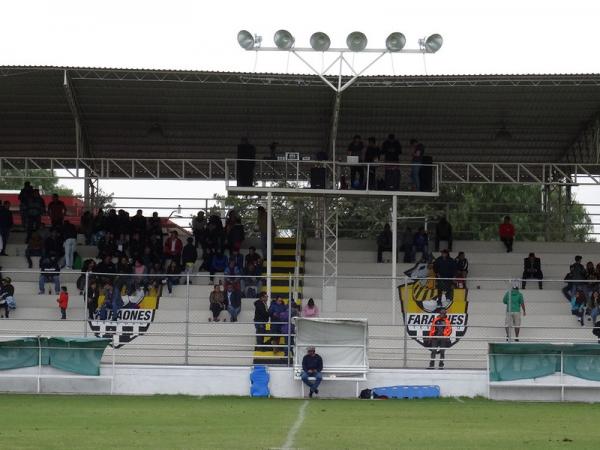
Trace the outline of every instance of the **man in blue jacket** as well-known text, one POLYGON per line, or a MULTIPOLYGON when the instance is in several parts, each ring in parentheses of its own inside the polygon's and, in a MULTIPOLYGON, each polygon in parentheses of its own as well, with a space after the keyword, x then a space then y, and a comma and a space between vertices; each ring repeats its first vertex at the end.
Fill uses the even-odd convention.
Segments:
POLYGON ((310 388, 309 397, 313 398, 313 394, 318 394, 319 392, 318 388, 322 380, 323 362, 321 356, 316 353, 315 347, 311 346, 307 348, 307 354, 303 357, 302 364, 303 370, 301 376, 302 381, 310 388))

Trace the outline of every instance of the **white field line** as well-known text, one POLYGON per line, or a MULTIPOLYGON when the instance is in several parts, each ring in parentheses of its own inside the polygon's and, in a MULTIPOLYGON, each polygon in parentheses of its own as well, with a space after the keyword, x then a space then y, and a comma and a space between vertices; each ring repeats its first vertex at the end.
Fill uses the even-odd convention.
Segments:
POLYGON ((463 400, 458 397, 454 397, 454 398, 457 402, 464 403, 465 403, 464 400, 463 400))
POLYGON ((282 447, 284 449, 292 449, 295 439, 296 435, 303 423, 305 416, 305 410, 309 402, 305 401, 300 405, 298 416, 296 420, 292 426, 289 431, 285 442, 282 447))

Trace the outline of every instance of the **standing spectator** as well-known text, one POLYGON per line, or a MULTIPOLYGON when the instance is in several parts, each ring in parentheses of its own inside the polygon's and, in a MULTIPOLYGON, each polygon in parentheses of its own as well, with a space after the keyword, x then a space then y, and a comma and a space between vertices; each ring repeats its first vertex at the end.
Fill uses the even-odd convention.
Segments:
POLYGON ((131 235, 138 233, 141 239, 145 239, 148 228, 147 218, 143 215, 143 211, 140 209, 138 209, 135 215, 131 218, 130 223, 130 229, 131 235))
POLYGON ((47 209, 47 213, 50 219, 52 228, 58 228, 62 227, 65 215, 66 215, 67 209, 64 202, 60 200, 58 194, 54 193, 52 196, 52 201, 48 205, 47 209))
MULTIPOLYGON (((263 259, 267 259, 268 230, 268 216, 267 212, 263 206, 258 206, 257 211, 257 224, 260 234, 261 243, 262 245, 263 259)), ((276 229, 275 222, 273 216, 271 216, 271 236, 274 238, 276 235, 276 229)))
MULTIPOLYGON (((197 250, 194 244, 194 238, 188 236, 187 240, 187 244, 183 247, 182 252, 181 261, 182 259, 182 265, 187 275, 193 272, 194 266, 198 258, 197 250)), ((190 279, 190 284, 192 284, 191 281, 190 279)))
POLYGON ((19 208, 22 226, 26 231, 28 228, 28 208, 30 200, 33 198, 33 189, 29 181, 26 181, 18 196, 19 202, 19 208))
POLYGON ((319 309, 312 298, 309 298, 307 304, 303 307, 302 312, 302 317, 313 318, 318 317, 319 315, 319 309))
MULTIPOLYGON (((274 345, 278 345, 280 341, 280 335, 282 331, 281 316, 283 312, 287 310, 284 304, 281 296, 276 296, 275 300, 272 300, 268 310, 269 312, 271 323, 271 333, 273 334, 272 341, 274 345)), ((274 347, 274 351, 278 351, 278 347, 274 347)))
POLYGON ((382 186, 387 190, 398 190, 400 185, 400 167, 394 164, 398 164, 402 151, 400 142, 396 138, 394 134, 389 134, 386 140, 382 143, 380 157, 380 161, 382 158, 385 162, 391 164, 385 167, 385 179, 382 186))
POLYGON ((377 188, 377 175, 376 167, 373 163, 379 160, 380 154, 380 150, 376 143, 375 137, 368 137, 368 144, 365 150, 364 162, 371 164, 368 169, 368 189, 373 190, 377 188))
POLYGON ((269 314, 267 308, 267 293, 262 292, 259 297, 254 303, 255 310, 254 319, 255 326, 256 332, 256 343, 258 351, 265 351, 264 345, 266 338, 266 325, 269 320, 269 314))
POLYGON ((170 236, 165 242, 163 252, 165 259, 169 259, 179 264, 181 260, 181 254, 183 247, 182 241, 178 238, 178 234, 176 230, 173 230, 170 235, 170 236))
POLYGON ((7 256, 6 249, 10 232, 13 225, 13 216, 10 210, 10 206, 11 206, 9 201, 4 201, 0 206, 0 237, 2 241, 0 255, 7 256))
POLYGON ((29 200, 27 204, 27 234, 26 239, 28 241, 33 231, 37 230, 40 228, 42 216, 46 210, 45 204, 42 198, 38 189, 34 189, 32 196, 29 200))
POLYGON ((44 253, 44 242, 41 237, 39 231, 34 231, 30 237, 29 241, 26 246, 25 251, 25 257, 28 263, 28 268, 32 269, 33 263, 31 257, 33 256, 37 256, 41 257, 44 253))
POLYGON ((582 256, 580 255, 576 255, 574 263, 570 265, 569 272, 565 277, 567 284, 562 290, 564 297, 570 302, 573 295, 575 291, 583 286, 584 281, 587 277, 587 273, 585 267, 581 264, 582 256))
POLYGON ((86 210, 80 218, 80 231, 85 237, 85 245, 92 245, 92 238, 94 230, 94 220, 91 212, 86 210))
POLYGON ((442 249, 441 256, 436 259, 433 266, 436 277, 436 286, 440 293, 445 292, 447 293, 451 291, 454 283, 454 277, 456 276, 457 268, 456 261, 451 258, 447 249, 442 249))
POLYGON ((180 279, 181 270, 179 266, 175 260, 171 260, 171 261, 166 271, 167 276, 166 281, 167 286, 169 295, 172 295, 173 287, 175 285, 179 285, 180 279))
POLYGON ((469 264, 464 252, 460 251, 457 256, 456 260, 457 274, 457 280, 456 285, 460 288, 466 289, 466 279, 468 275, 469 264))
POLYGON ((49 282, 54 284, 55 294, 58 295, 60 290, 60 268, 58 263, 57 256, 53 251, 51 253, 41 258, 39 265, 41 272, 39 279, 39 293, 40 295, 45 293, 45 283, 49 282))
POLYGON ((233 219, 233 224, 228 231, 227 235, 227 239, 228 249, 230 254, 235 251, 239 251, 243 242, 245 239, 245 233, 244 228, 241 222, 241 218, 236 215, 233 219))
POLYGON ((413 189, 416 191, 421 191, 421 171, 422 167, 425 148, 423 144, 419 142, 415 139, 410 139, 410 145, 412 149, 411 170, 411 178, 413 185, 413 189))
POLYGON ((207 222, 204 211, 199 211, 196 216, 193 217, 191 225, 193 234, 195 239, 195 248, 202 248, 204 254, 206 244, 205 243, 205 237, 207 226, 207 222))
POLYGON ((313 398, 313 394, 318 394, 319 392, 318 388, 322 380, 323 362, 321 356, 317 354, 314 346, 309 346, 307 349, 307 354, 303 357, 302 364, 302 371, 301 378, 304 384, 308 386, 310 390, 309 397, 313 398))
POLYGON ((400 241, 399 250, 404 253, 403 262, 406 263, 414 263, 413 244, 413 234, 411 229, 408 225, 400 237, 399 243, 400 241))
POLYGON ((515 341, 519 343, 519 336, 521 321, 521 308, 524 317, 526 313, 525 305, 522 293, 519 290, 519 284, 513 281, 512 288, 506 292, 503 298, 503 302, 506 306, 506 318, 505 322, 507 341, 510 339, 510 331, 511 327, 514 327, 515 335, 515 341))
POLYGON ((377 238, 377 263, 382 263, 382 253, 385 251, 392 251, 393 237, 390 226, 387 222, 382 231, 377 238))
POLYGON ((116 272, 116 265, 114 264, 110 255, 105 255, 101 262, 97 264, 95 271, 98 274, 102 284, 106 284, 110 281, 112 281, 116 272))
POLYGON ((241 186, 248 187, 253 186, 253 181, 256 153, 256 149, 249 141, 247 137, 242 137, 240 143, 237 148, 237 186, 241 186))
POLYGON ((450 347, 450 337, 452 333, 452 326, 450 321, 446 314, 446 310, 443 308, 439 310, 439 314, 432 322, 428 335, 427 343, 430 348, 430 363, 428 369, 434 369, 435 365, 435 360, 436 354, 440 354, 439 365, 439 369, 443 369, 445 364, 444 362, 445 356, 445 348, 450 347))
POLYGON ((543 276, 541 269, 541 261, 539 257, 536 257, 532 251, 527 258, 524 258, 524 265, 522 285, 523 291, 526 287, 526 279, 534 278, 538 279, 539 289, 543 288, 542 282, 543 276))
POLYGON ((66 312, 67 310, 69 297, 66 286, 62 286, 60 291, 59 296, 56 300, 60 309, 61 315, 61 319, 64 320, 66 319, 66 312))
MULTIPOLYGON (((227 303, 226 305, 224 294, 221 290, 221 286, 217 284, 212 291, 209 296, 209 308, 212 314, 212 318, 209 316, 209 321, 219 322, 220 320, 219 316, 221 312, 227 308, 227 303)), ((222 320, 226 323, 226 317, 222 320)))
POLYGON ((592 323, 596 325, 597 318, 599 314, 600 316, 600 291, 596 290, 595 290, 591 293, 590 298, 588 304, 591 309, 591 314, 592 323))
POLYGON ((89 320, 93 320, 95 312, 98 308, 99 292, 98 285, 96 279, 90 278, 89 286, 87 288, 87 296, 86 300, 87 302, 88 316, 89 320))
POLYGON ((231 322, 237 322, 237 318, 241 311, 241 295, 239 291, 234 290, 232 285, 230 283, 226 289, 225 295, 225 299, 228 306, 227 307, 231 318, 231 322))
POLYGON ((513 244, 515 235, 515 228, 511 221, 510 216, 505 216, 503 222, 499 227, 499 238, 504 244, 506 248, 506 252, 512 252, 513 248, 513 244))
MULTIPOLYGON (((362 158, 364 149, 364 144, 362 140, 360 135, 355 135, 352 140, 347 149, 347 156, 357 157, 358 162, 362 162, 362 158)), ((350 185, 352 189, 363 189, 363 184, 364 173, 362 166, 351 166, 350 185)))
POLYGON ((445 217, 441 217, 436 225, 435 248, 435 252, 439 251, 440 241, 446 241, 448 245, 447 247, 450 253, 452 250, 452 244, 453 240, 452 235, 452 227, 445 217))
POLYGON ((429 252, 429 237, 427 233, 423 227, 419 227, 418 231, 415 234, 413 238, 413 256, 417 252, 421 252, 421 259, 426 258, 429 252))
POLYGON ((16 308, 16 303, 14 297, 14 288, 11 283, 12 281, 10 277, 2 278, 0 290, 0 308, 2 308, 4 312, 4 317, 9 319, 9 311, 16 308))
POLYGON ((163 236, 161 218, 159 217, 157 212, 153 212, 152 216, 148 220, 148 237, 158 236, 162 241, 162 234, 163 236))
POLYGON ((215 273, 223 273, 227 267, 227 259, 225 255, 221 252, 220 252, 213 255, 211 259, 210 274, 210 283, 214 283, 214 277, 215 273))
POLYGON ((73 267, 73 259, 77 244, 77 232, 76 228, 69 220, 65 220, 62 227, 62 235, 64 240, 63 244, 64 248, 65 261, 66 269, 71 270, 73 267))

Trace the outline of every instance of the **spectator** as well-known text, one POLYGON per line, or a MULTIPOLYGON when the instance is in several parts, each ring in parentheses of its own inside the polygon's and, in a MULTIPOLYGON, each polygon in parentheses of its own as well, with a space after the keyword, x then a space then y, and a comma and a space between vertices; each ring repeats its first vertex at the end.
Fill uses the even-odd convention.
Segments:
POLYGON ((586 298, 585 294, 579 286, 575 291, 575 292, 571 299, 571 313, 577 317, 582 327, 584 324, 584 318, 586 306, 586 298))
POLYGON ((81 273, 76 282, 76 286, 79 290, 79 295, 84 295, 84 291, 86 286, 86 273, 90 272, 89 273, 88 278, 88 282, 91 282, 91 280, 95 280, 96 276, 93 274, 95 270, 96 266, 95 260, 91 259, 86 259, 82 264, 81 273))
MULTIPOLYGON (((181 261, 182 259, 182 265, 184 269, 186 274, 192 273, 196 262, 198 257, 198 253, 194 244, 194 237, 187 237, 187 244, 183 247, 182 252, 181 261)), ((190 279, 190 284, 192 284, 191 281, 190 279)))
POLYGON ((526 289, 526 279, 534 278, 538 279, 539 289, 543 288, 542 282, 543 276, 541 269, 541 261, 539 257, 536 257, 532 251, 527 258, 524 258, 524 265, 522 285, 522 289, 526 289))
POLYGON ((563 294, 567 300, 567 301, 571 302, 572 297, 576 290, 583 287, 584 281, 587 277, 587 273, 585 267, 581 264, 582 256, 576 255, 574 263, 570 265, 569 272, 565 277, 565 281, 567 281, 567 285, 562 289, 563 294))
POLYGON ((41 257, 44 253, 44 242, 41 237, 39 231, 34 231, 31 235, 26 246, 25 251, 25 257, 28 263, 28 267, 31 269, 33 267, 32 256, 37 256, 41 257))
POLYGON ((26 237, 28 241, 32 233, 40 228, 42 216, 46 210, 45 204, 42 198, 38 189, 34 189, 32 197, 29 200, 27 204, 27 235, 26 237))
POLYGON ((200 247, 204 254, 205 248, 205 236, 207 229, 207 221, 205 217, 205 213, 203 211, 199 211, 196 216, 193 217, 191 225, 193 234, 195 239, 195 247, 198 248, 200 247))
MULTIPOLYGON (((347 149, 347 156, 356 157, 358 162, 362 162, 363 158, 364 144, 362 140, 360 135, 355 135, 352 140, 347 149)), ((356 166, 352 165, 351 167, 350 184, 352 189, 363 189, 364 176, 364 172, 362 166, 356 166)))
POLYGON ((12 213, 10 209, 10 201, 5 201, 0 204, 0 236, 1 240, 0 255, 7 256, 6 249, 10 232, 13 225, 13 217, 12 213))
POLYGON ((142 261, 140 258, 136 258, 134 263, 133 270, 133 278, 134 282, 135 290, 137 290, 141 287, 147 289, 148 284, 148 280, 146 275, 148 274, 148 269, 146 265, 142 261))
POLYGON ((585 285, 585 291, 588 301, 593 291, 598 289, 598 285, 597 280, 599 279, 599 275, 596 271, 595 267, 592 261, 588 261, 586 265, 586 279, 587 283, 585 285))
POLYGON ((66 319, 66 313, 68 305, 69 296, 68 293, 67 288, 66 286, 62 286, 60 291, 59 296, 56 300, 60 309, 61 315, 61 319, 64 320, 66 319))
POLYGON ((62 227, 65 216, 67 212, 67 209, 64 202, 60 200, 58 194, 54 193, 52 196, 52 201, 48 205, 47 209, 47 213, 49 217, 53 228, 58 228, 62 227))
POLYGON ((227 267, 227 259, 225 255, 221 252, 214 254, 211 259, 210 276, 210 283, 213 283, 215 273, 223 273, 227 267))
POLYGON ((591 313, 590 313, 593 325, 594 324, 596 324, 598 315, 600 315, 600 291, 596 290, 595 290, 591 293, 590 298, 588 304, 591 309, 591 313))
POLYGON ((166 282, 169 295, 172 295, 173 287, 175 285, 179 285, 180 279, 181 270, 175 259, 173 259, 167 268, 166 273, 167 275, 166 282))
POLYGON ((400 142, 396 138, 394 134, 389 134, 386 140, 382 144, 381 149, 380 160, 382 160, 389 165, 385 167, 385 178, 381 186, 386 190, 398 190, 400 185, 400 169, 397 165, 402 151, 400 142))
POLYGON ((85 239, 85 245, 92 245, 92 240, 94 229, 94 220, 91 212, 86 210, 80 218, 80 226, 79 231, 84 235, 85 239))
POLYGON ((130 230, 132 235, 136 233, 143 239, 145 238, 147 233, 148 227, 148 223, 146 218, 143 214, 143 210, 138 209, 135 215, 131 218, 130 223, 130 230))
MULTIPOLYGON (((235 216, 233 225, 231 227, 228 232, 227 237, 228 248, 230 255, 234 252, 239 252, 242 244, 245 239, 245 233, 244 228, 241 222, 241 217, 235 216)), ((239 266, 241 269, 242 265, 239 266)))
POLYGON ((107 283, 108 290, 104 300, 109 299, 109 303, 107 306, 111 312, 111 317, 112 321, 118 321, 119 318, 118 313, 124 304, 121 295, 121 290, 122 286, 115 281, 115 285, 111 282, 107 283))
POLYGON ((113 256, 117 255, 118 251, 118 246, 115 240, 112 232, 108 231, 99 239, 97 244, 98 252, 98 258, 103 259, 108 256, 112 258, 113 256))
POLYGON ((94 279, 90 279, 89 285, 87 288, 87 296, 86 300, 87 304, 88 316, 89 320, 93 320, 95 312, 98 308, 99 292, 97 281, 94 279))
POLYGON ((249 262, 244 269, 244 273, 245 277, 241 279, 242 289, 245 298, 255 298, 257 293, 261 291, 262 287, 262 280, 260 277, 262 271, 260 267, 256 266, 251 262, 249 262))
POLYGON ((242 272, 244 268, 244 258, 239 252, 239 250, 233 250, 230 254, 229 258, 228 259, 228 264, 230 263, 229 262, 233 261, 236 267, 242 272))
POLYGON ((415 234, 413 238, 413 256, 417 252, 421 252, 421 257, 426 258, 429 253, 429 238, 427 233, 423 227, 419 227, 418 231, 415 234))
POLYGON ((519 343, 519 336, 521 321, 521 308, 524 316, 526 315, 525 305, 522 293, 519 290, 519 286, 517 282, 513 282, 512 287, 509 291, 506 292, 503 298, 503 302, 506 306, 506 318, 505 322, 507 341, 510 339, 510 331, 511 327, 514 327, 515 335, 515 341, 519 343))
POLYGON ((400 243, 399 250, 404 253, 403 262, 406 263, 414 263, 413 244, 413 234, 411 228, 407 226, 399 239, 400 243))
POLYGON ((62 227, 62 234, 64 241, 63 243, 66 269, 70 270, 73 268, 73 264, 74 254, 76 249, 77 243, 77 232, 76 228, 69 220, 65 220, 62 227))
MULTIPOLYGON (((268 230, 268 216, 267 212, 263 206, 258 206, 257 211, 257 225, 260 233, 260 237, 262 246, 262 251, 263 259, 267 259, 268 230)), ((274 238, 276 235, 276 229, 275 222, 273 216, 271 216, 271 236, 274 238)))
POLYGON ((392 251, 393 238, 389 223, 386 223, 382 231, 377 238, 377 263, 382 263, 382 253, 385 251, 392 251))
POLYGON ((248 187, 253 186, 253 181, 256 152, 256 148, 249 141, 247 137, 242 137, 240 143, 237 148, 237 171, 237 186, 241 186, 248 187))
POLYGON ((450 346, 450 337, 452 333, 452 328, 450 320, 446 315, 446 310, 442 308, 439 310, 439 314, 432 322, 428 335, 427 346, 431 347, 430 354, 430 363, 428 369, 434 369, 435 365, 435 360, 436 354, 440 354, 439 363, 439 369, 444 369, 445 349, 450 346))
POLYGON ((510 216, 505 216, 503 222, 499 227, 499 238, 504 244, 506 248, 507 253, 513 251, 513 245, 515 234, 515 228, 511 221, 510 216))
POLYGON ((6 277, 1 279, 0 296, 0 312, 3 311, 4 313, 4 318, 9 318, 9 314, 10 310, 16 308, 16 303, 14 297, 14 286, 10 283, 12 283, 11 277, 6 277))
POLYGON ((456 281, 457 287, 461 288, 466 289, 466 280, 468 273, 469 264, 464 252, 460 251, 457 256, 456 260, 457 274, 457 279, 456 281))
POLYGON ((147 232, 148 237, 158 236, 162 240, 163 233, 162 230, 162 223, 161 219, 158 214, 158 212, 153 212, 152 216, 147 220, 148 228, 148 234, 147 232))
POLYGON ((415 140, 416 139, 411 139, 410 144, 413 151, 412 155, 411 166, 411 178, 413 185, 413 189, 416 191, 421 191, 421 171, 423 163, 423 159, 425 148, 423 144, 415 140))
POLYGON ((256 339, 257 351, 265 351, 264 345, 266 338, 266 325, 268 322, 270 317, 267 308, 267 301, 268 297, 266 293, 262 292, 259 297, 254 303, 255 310, 254 319, 255 326, 256 332, 256 339))
POLYGON ((101 262, 97 264, 96 269, 96 273, 98 273, 102 284, 106 284, 110 281, 112 281, 116 272, 116 265, 112 261, 112 256, 106 255, 101 262))
POLYGON ((44 241, 44 251, 46 255, 52 252, 56 254, 59 259, 64 255, 64 248, 63 241, 57 229, 53 228, 50 232, 50 234, 44 241))
MULTIPOLYGON (((287 310, 283 302, 282 296, 277 295, 274 301, 272 300, 268 311, 270 316, 271 324, 271 333, 273 334, 272 341, 275 346, 279 345, 281 332, 282 332, 281 316, 283 312, 287 310)), ((274 351, 278 351, 278 347, 274 347, 274 351)), ((285 319, 287 320, 287 316, 285 319)))
POLYGON ((442 293, 444 292, 449 293, 452 289, 454 282, 454 278, 457 271, 457 265, 455 260, 451 258, 447 249, 443 249, 440 256, 435 261, 433 267, 437 279, 436 284, 437 289, 442 293))
POLYGON ((19 208, 22 226, 26 231, 29 227, 28 222, 28 211, 29 203, 33 197, 33 189, 29 181, 26 181, 18 196, 19 202, 19 208))
POLYGON ((40 260, 39 266, 41 271, 39 279, 39 293, 40 295, 45 293, 45 283, 54 283, 55 293, 58 296, 60 289, 60 268, 58 263, 57 256, 53 251, 46 256, 43 256, 40 260))
POLYGON ((263 263, 261 256, 257 253, 256 252, 256 248, 252 246, 250 247, 249 248, 249 253, 246 255, 245 260, 245 266, 247 267, 249 263, 255 264, 253 265, 257 267, 262 267, 263 263))
POLYGON ((435 248, 435 252, 439 251, 440 241, 446 241, 449 252, 452 252, 452 244, 453 240, 452 235, 452 227, 445 217, 441 217, 436 225, 435 248))
POLYGON ((227 308, 231 318, 231 322, 238 322, 237 318, 241 311, 241 295, 239 291, 235 291, 230 283, 226 289, 225 296, 225 300, 227 304, 227 308))
MULTIPOLYGON (((221 312, 227 308, 224 295, 220 288, 220 285, 214 285, 214 289, 209 296, 209 308, 212 314, 212 318, 209 316, 209 321, 219 322, 220 320, 219 316, 221 312)), ((226 318, 222 319, 225 323, 226 318)))
POLYGON ((181 255, 183 247, 182 241, 178 238, 178 234, 176 230, 174 230, 170 233, 170 237, 166 240, 164 245, 163 254, 166 259, 174 260, 178 265, 181 260, 181 255))
POLYGON ((307 349, 307 354, 303 357, 302 364, 302 371, 301 378, 304 384, 305 384, 310 388, 309 397, 312 398, 314 394, 319 394, 319 386, 322 380, 323 362, 321 356, 317 354, 314 346, 309 346, 307 349))
POLYGON ((373 163, 379 160, 380 154, 380 150, 376 143, 375 137, 368 137, 368 144, 365 150, 364 162, 371 164, 368 169, 368 189, 373 190, 377 188, 377 182, 376 167, 373 163))
POLYGON ((240 277, 241 273, 240 270, 235 263, 236 260, 230 259, 227 266, 224 271, 225 287, 227 288, 230 284, 234 290, 239 291, 241 290, 240 277))
POLYGON ((123 254, 119 259, 116 265, 116 273, 118 274, 120 282, 127 286, 127 294, 129 295, 135 291, 135 287, 133 277, 130 275, 133 273, 133 269, 127 256, 123 254))
POLYGON ((303 307, 302 312, 302 317, 311 318, 315 318, 319 316, 319 309, 312 298, 309 298, 307 304, 303 307))

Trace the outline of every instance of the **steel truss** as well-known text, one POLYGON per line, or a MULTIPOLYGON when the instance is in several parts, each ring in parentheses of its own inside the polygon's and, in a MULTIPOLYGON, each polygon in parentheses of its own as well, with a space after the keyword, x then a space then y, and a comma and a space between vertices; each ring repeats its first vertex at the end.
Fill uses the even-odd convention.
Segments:
POLYGON ((600 164, 600 113, 593 116, 575 140, 564 153, 563 158, 564 159, 569 162, 577 162, 581 163, 586 162, 591 162, 596 164, 600 164))
POLYGON ((338 213, 335 199, 324 198, 322 203, 323 207, 323 287, 335 289, 337 285, 338 233, 338 213))

